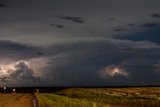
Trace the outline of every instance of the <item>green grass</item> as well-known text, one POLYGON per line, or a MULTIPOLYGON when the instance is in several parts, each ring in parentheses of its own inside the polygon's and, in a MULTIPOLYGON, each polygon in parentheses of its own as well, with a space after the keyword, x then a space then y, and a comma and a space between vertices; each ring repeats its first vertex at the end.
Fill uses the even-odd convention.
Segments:
MULTIPOLYGON (((63 96, 53 94, 49 94, 45 93, 46 94, 36 94, 37 98, 38 98, 39 106, 40 107, 83 107, 81 106, 86 107, 94 107, 92 106, 96 103, 95 102, 91 102, 87 100, 83 99, 75 98, 71 98, 63 96)), ((97 103, 96 105, 98 105, 97 103)))
POLYGON ((81 107, 93 107, 94 104, 98 104, 99 106, 97 107, 100 107, 100 105, 107 104, 133 104, 152 105, 160 105, 160 88, 158 87, 151 87, 146 88, 146 87, 144 88, 87 88, 70 88, 60 91, 50 94, 36 94, 37 98, 38 98, 40 107, 81 107))
POLYGON ((97 102, 102 103, 120 104, 132 104, 130 103, 145 104, 147 102, 149 102, 154 104, 160 103, 160 88, 96 88, 98 89, 94 88, 87 89, 83 88, 71 88, 69 89, 68 89, 56 92, 55 94, 60 95, 66 96, 72 98, 78 98, 85 99, 89 101, 97 102))

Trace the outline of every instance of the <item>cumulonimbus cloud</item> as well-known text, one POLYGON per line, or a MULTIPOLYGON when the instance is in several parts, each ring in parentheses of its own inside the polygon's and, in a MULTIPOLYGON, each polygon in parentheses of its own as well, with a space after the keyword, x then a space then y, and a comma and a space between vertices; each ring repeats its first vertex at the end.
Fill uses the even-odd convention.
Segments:
POLYGON ((7 81, 8 80, 11 81, 15 81, 19 80, 17 81, 26 80, 35 80, 39 78, 39 77, 35 75, 34 71, 31 69, 27 63, 28 62, 22 61, 18 61, 18 62, 11 64, 5 65, 1 65, 0 70, 1 74, 0 77, 3 81, 5 77, 7 81))
POLYGON ((124 69, 118 66, 116 66, 110 65, 112 66, 107 66, 107 67, 97 72, 99 73, 101 77, 109 79, 110 78, 116 77, 119 76, 124 77, 128 77, 129 75, 129 73, 124 69))
POLYGON ((35 83, 41 83, 42 81, 41 77, 43 74, 42 70, 47 66, 46 62, 47 58, 31 58, 33 59, 25 60, 21 60, 16 62, 12 62, 8 64, 4 65, 0 65, 0 81, 2 82, 6 82, 6 84, 8 83, 13 85, 15 82, 18 86, 18 84, 25 85, 35 85, 35 83))

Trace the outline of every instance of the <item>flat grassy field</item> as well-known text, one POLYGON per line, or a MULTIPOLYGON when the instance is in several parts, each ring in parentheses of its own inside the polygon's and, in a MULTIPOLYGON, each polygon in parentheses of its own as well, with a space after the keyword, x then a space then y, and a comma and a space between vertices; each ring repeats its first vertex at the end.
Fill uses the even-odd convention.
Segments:
MULTIPOLYGON (((39 103, 39 107, 83 107, 99 107, 102 105, 110 104, 119 105, 137 105, 146 106, 146 105, 149 107, 149 105, 152 106, 156 107, 160 106, 160 88, 158 87, 145 87, 143 88, 70 88, 55 92, 51 94, 45 93, 40 93, 35 95, 37 96, 39 103)), ((118 107, 120 106, 115 106, 118 107)))

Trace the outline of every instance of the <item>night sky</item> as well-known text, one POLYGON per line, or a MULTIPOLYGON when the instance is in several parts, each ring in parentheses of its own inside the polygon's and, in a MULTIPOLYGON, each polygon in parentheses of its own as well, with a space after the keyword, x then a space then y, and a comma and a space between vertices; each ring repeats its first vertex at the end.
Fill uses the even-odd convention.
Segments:
POLYGON ((160 0, 0 0, 0 86, 101 86, 150 85, 160 85, 160 0))

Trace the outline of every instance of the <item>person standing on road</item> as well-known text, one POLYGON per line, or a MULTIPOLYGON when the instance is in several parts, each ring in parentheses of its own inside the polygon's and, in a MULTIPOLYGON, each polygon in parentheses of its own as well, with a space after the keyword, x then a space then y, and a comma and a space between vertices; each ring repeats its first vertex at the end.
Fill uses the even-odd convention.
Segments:
POLYGON ((33 105, 34 107, 38 107, 37 104, 38 106, 38 102, 37 98, 34 98, 33 101, 33 105))

